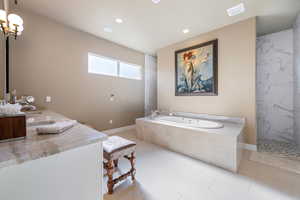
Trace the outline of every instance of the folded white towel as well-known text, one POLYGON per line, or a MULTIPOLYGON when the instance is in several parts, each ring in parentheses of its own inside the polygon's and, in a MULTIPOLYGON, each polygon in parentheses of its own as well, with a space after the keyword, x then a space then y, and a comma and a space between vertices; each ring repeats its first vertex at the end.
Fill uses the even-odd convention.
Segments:
POLYGON ((26 121, 26 123, 28 127, 33 126, 39 126, 48 125, 52 125, 56 123, 56 121, 51 119, 39 119, 41 120, 37 119, 37 120, 33 118, 28 118, 26 121))
POLYGON ((62 121, 54 123, 55 124, 44 125, 37 128, 36 129, 37 133, 40 134, 58 134, 63 132, 71 128, 75 125, 76 125, 77 121, 75 120, 69 120, 65 121, 62 121))

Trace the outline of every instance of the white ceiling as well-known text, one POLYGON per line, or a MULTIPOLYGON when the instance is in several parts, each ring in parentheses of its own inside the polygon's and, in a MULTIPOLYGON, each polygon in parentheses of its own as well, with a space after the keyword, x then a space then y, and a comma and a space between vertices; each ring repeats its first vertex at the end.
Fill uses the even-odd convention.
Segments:
POLYGON ((291 28, 296 16, 300 11, 300 0, 161 0, 160 4, 155 4, 150 0, 19 0, 21 8, 46 16, 59 22, 128 47, 147 53, 155 54, 156 50, 163 47, 186 39, 211 30, 255 16, 258 16, 258 25, 257 30, 259 35, 279 31, 284 29, 291 28), (246 12, 238 16, 230 17, 226 14, 226 9, 241 2, 245 3, 246 12), (190 33, 184 35, 181 31, 185 28, 190 28, 190 33), (122 18, 124 22, 120 24, 115 23, 115 18, 122 18), (104 31, 104 27, 110 27, 113 31, 111 34, 104 31))

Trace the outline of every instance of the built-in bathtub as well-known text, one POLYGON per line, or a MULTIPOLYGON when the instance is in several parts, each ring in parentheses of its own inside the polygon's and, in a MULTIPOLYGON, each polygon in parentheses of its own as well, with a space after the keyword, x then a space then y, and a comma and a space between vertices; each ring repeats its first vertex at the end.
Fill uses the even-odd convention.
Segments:
POLYGON ((170 150, 180 153, 223 168, 237 173, 242 154, 242 148, 240 144, 243 143, 243 132, 245 121, 243 118, 231 118, 220 116, 206 115, 186 113, 178 113, 181 115, 171 116, 159 115, 155 117, 148 117, 136 119, 137 137, 142 140, 159 145, 170 150))
POLYGON ((184 126, 197 128, 214 129, 219 128, 223 128, 224 126, 222 123, 206 120, 192 118, 186 117, 170 116, 166 116, 163 115, 155 117, 155 120, 158 121, 170 123, 176 123, 173 125, 179 125, 184 126))

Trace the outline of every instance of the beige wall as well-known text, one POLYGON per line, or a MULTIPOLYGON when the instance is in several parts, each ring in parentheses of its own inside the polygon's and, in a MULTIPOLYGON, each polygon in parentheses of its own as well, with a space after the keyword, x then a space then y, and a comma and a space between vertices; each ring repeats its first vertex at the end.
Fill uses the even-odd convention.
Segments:
POLYGON ((143 116, 144 110, 144 81, 133 80, 99 75, 88 74, 88 51, 105 56, 144 66, 144 54, 113 43, 76 30, 54 22, 44 17, 23 12, 20 13, 24 20, 25 31, 17 41, 12 42, 12 47, 13 51, 12 60, 13 76, 12 80, 13 88, 17 89, 19 95, 27 94, 35 96, 39 106, 43 106, 77 120, 86 122, 100 130, 115 128, 127 125, 131 125, 137 117, 143 116), (48 104, 44 101, 47 95, 52 96, 52 103, 48 104), (115 101, 109 101, 110 94, 115 94, 115 101), (113 124, 108 123, 112 118, 113 124))
POLYGON ((246 127, 246 137, 247 143, 256 144, 256 116, 255 91, 256 45, 256 21, 254 17, 245 21, 230 25, 222 28, 170 46, 163 48, 158 51, 158 105, 159 109, 170 109, 174 111, 180 111, 198 113, 202 113, 231 116, 246 117, 247 122, 246 127), (174 51, 214 39, 219 39, 219 61, 218 76, 219 80, 218 84, 219 92, 218 96, 175 96, 175 64, 174 51))

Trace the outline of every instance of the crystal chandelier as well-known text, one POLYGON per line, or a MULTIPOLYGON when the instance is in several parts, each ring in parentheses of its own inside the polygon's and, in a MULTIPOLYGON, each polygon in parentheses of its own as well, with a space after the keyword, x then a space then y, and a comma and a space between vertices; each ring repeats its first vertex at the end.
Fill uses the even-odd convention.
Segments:
POLYGON ((9 14, 4 10, 0 9, 0 23, 1 27, 0 29, 4 34, 6 37, 11 36, 12 36, 16 39, 18 35, 21 35, 23 30, 24 30, 23 23, 23 19, 19 16, 16 14, 11 13, 9 14))

